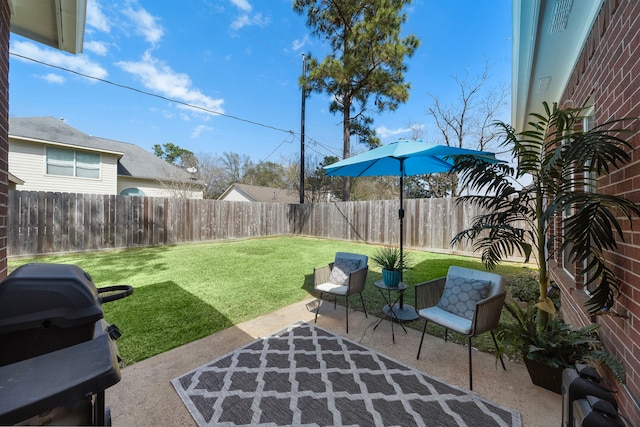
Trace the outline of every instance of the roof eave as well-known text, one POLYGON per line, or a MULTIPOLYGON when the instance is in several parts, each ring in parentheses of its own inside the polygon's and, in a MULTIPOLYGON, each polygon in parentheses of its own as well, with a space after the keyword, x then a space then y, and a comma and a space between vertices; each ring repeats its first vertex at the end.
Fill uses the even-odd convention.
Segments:
POLYGON ((35 0, 9 0, 11 14, 10 31, 14 33, 54 48, 74 54, 82 53, 83 49, 87 0, 53 0, 49 1, 35 0))
MULTIPOLYGON (((559 32, 551 33, 549 30, 554 17, 555 9, 561 2, 549 0, 538 0, 527 2, 512 0, 513 25, 512 56, 512 113, 511 122, 517 132, 524 130, 530 113, 539 111, 543 101, 550 103, 559 102, 567 86, 569 80, 601 8, 605 0, 590 0, 572 1, 567 27, 559 32)), ((579 104, 582 100, 574 100, 579 104)))
POLYGON ((81 150, 107 154, 114 155, 120 158, 124 155, 124 153, 116 151, 102 149, 90 147, 74 144, 52 141, 26 137, 11 135, 9 135, 9 138, 22 141, 38 143, 45 145, 50 145, 64 147, 72 149, 81 149, 81 150))

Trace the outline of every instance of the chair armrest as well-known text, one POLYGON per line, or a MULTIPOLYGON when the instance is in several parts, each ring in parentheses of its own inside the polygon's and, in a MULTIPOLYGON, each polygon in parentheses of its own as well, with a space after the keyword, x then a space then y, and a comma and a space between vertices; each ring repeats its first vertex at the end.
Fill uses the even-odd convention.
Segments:
POLYGON ((347 295, 356 294, 363 291, 366 281, 368 270, 368 266, 364 266, 366 267, 361 268, 350 273, 349 280, 348 284, 349 288, 347 295))
POLYGON ((474 336, 484 332, 496 329, 498 327, 499 321, 507 292, 503 292, 487 298, 477 303, 472 326, 472 332, 474 336))
POLYGON ((314 286, 316 286, 320 284, 328 282, 328 280, 330 276, 331 270, 333 263, 331 263, 331 264, 316 268, 314 268, 314 286))
POLYGON ((444 286, 446 281, 446 277, 442 277, 437 279, 416 284, 414 288, 415 294, 415 309, 420 310, 424 308, 435 306, 440 300, 444 291, 444 286))

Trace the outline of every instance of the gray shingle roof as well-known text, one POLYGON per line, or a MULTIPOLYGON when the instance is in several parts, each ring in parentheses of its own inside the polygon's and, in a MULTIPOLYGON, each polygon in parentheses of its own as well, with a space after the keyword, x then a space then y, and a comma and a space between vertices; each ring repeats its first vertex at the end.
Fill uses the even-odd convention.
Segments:
POLYGON ((100 146, 96 139, 80 131, 53 117, 35 117, 31 118, 9 118, 9 136, 33 139, 72 145, 80 147, 101 150, 107 150, 100 146))
POLYGON ((243 194, 253 201, 258 202, 267 202, 290 203, 299 203, 299 196, 297 192, 291 190, 276 188, 250 185, 246 184, 240 184, 236 183, 229 187, 221 197, 221 198, 233 189, 235 189, 243 194))
POLYGON ((45 142, 55 142, 95 150, 119 154, 118 169, 118 175, 139 178, 156 180, 161 179, 169 179, 179 181, 191 181, 191 175, 183 169, 168 163, 162 159, 134 144, 90 136, 53 117, 34 117, 30 118, 9 118, 9 136, 13 137, 33 139, 45 142))

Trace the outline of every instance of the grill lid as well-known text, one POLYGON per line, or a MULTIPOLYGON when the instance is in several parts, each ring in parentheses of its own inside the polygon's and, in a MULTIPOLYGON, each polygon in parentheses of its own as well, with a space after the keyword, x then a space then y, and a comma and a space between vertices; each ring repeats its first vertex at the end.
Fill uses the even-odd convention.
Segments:
POLYGON ((98 292, 89 274, 76 265, 34 263, 21 266, 0 283, 0 334, 21 330, 53 326, 68 328, 96 321, 104 317, 98 292))

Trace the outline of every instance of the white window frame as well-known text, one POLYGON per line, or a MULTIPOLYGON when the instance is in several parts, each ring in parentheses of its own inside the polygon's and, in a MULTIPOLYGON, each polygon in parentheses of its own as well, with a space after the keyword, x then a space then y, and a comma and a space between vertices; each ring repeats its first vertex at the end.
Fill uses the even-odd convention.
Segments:
POLYGON ((47 175, 99 180, 101 175, 101 154, 93 152, 60 147, 46 147, 45 159, 47 175), (65 152, 73 154, 73 159, 69 160, 58 160, 50 158, 50 150, 57 150, 60 152, 65 152), (66 174, 51 172, 50 169, 51 166, 66 167, 70 168, 72 174, 66 174), (96 156, 97 161, 94 163, 82 162, 84 156, 96 156), (96 171, 96 176, 83 176, 81 171, 87 171, 91 174, 91 171, 96 171))
MULTIPOLYGON (((584 116, 582 122, 583 131, 589 131, 595 127, 595 113, 593 105, 586 111, 584 116)), ((585 175, 583 184, 585 192, 596 192, 596 178, 595 172, 591 172, 585 175)), ((589 277, 586 268, 588 264, 588 260, 584 261, 583 270, 584 270, 583 279, 583 291, 589 296, 594 289, 595 288, 589 289, 587 282, 589 277)))
MULTIPOLYGON (((575 275, 573 267, 573 264, 570 263, 568 257, 571 247, 566 247, 560 254, 562 261, 562 269, 573 279, 575 279, 575 275)), ((562 227, 561 231, 562 233, 562 238, 561 245, 563 245, 565 241, 564 234, 564 225, 566 218, 572 215, 571 207, 568 207, 562 210, 562 227)), ((563 139, 563 144, 565 143, 565 139, 563 139)), ((573 173, 572 178, 573 180, 573 173)))

